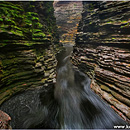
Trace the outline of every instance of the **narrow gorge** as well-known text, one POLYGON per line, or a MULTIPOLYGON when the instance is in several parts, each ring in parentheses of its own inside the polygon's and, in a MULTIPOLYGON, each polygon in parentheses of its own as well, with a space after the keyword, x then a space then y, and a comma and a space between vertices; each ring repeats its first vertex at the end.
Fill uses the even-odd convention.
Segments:
POLYGON ((0 73, 0 129, 108 129, 121 128, 125 129, 130 127, 130 62, 130 16, 130 2, 128 1, 46 1, 11 1, 0 1, 0 73))

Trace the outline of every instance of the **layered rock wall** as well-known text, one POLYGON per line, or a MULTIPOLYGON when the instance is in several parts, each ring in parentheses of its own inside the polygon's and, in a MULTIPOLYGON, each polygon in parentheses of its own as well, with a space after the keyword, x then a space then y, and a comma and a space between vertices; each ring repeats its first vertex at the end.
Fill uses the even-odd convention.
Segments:
POLYGON ((56 49, 57 44, 52 44, 58 42, 58 36, 55 18, 54 15, 53 2, 2 2, 1 0, 0 5, 1 16, 0 19, 0 105, 6 100, 12 96, 17 93, 31 88, 42 87, 46 88, 51 84, 55 84, 56 68, 57 63, 55 55, 59 48, 56 49))
POLYGON ((75 42, 75 35, 77 32, 77 28, 79 21, 81 18, 82 6, 82 2, 80 1, 54 1, 54 3, 55 15, 58 27, 59 34, 60 38, 60 42, 63 43, 69 43, 74 44, 75 42))
POLYGON ((130 24, 129 26, 130 20, 130 2, 128 1, 120 2, 93 2, 87 1, 89 2, 83 2, 83 8, 82 19, 79 24, 78 31, 76 38, 76 44, 73 51, 72 60, 73 64, 78 67, 78 68, 89 76, 92 80, 91 88, 104 99, 108 102, 115 111, 128 122, 130 121, 130 64, 130 24))
POLYGON ((52 40, 54 41, 58 39, 57 28, 55 19, 54 15, 53 2, 11 2, 2 2, 1 0, 0 5, 0 13, 1 11, 0 18, 0 38, 2 42, 6 42, 14 40, 28 40, 39 41, 52 40))

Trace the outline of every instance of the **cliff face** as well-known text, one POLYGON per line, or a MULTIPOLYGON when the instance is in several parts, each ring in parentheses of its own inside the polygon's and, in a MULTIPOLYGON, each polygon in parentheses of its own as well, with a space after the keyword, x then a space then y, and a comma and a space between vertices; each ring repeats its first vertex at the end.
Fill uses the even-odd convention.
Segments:
POLYGON ((74 48, 72 59, 73 64, 79 68, 82 71, 88 75, 92 80, 91 88, 100 96, 107 101, 116 112, 127 121, 130 122, 130 87, 130 27, 129 23, 130 23, 129 19, 130 13, 129 14, 130 6, 130 2, 83 2, 83 8, 82 19, 78 27, 78 32, 76 36, 76 44, 74 48))
POLYGON ((2 42, 6 42, 12 40, 33 40, 38 41, 42 40, 43 41, 47 40, 51 40, 55 41, 53 40, 59 37, 58 36, 56 32, 57 28, 55 22, 55 18, 53 14, 54 14, 53 3, 51 2, 0 2, 0 9, 1 13, 0 24, 1 25, 0 32, 0 39, 4 41, 2 42))
POLYGON ((55 73, 57 62, 55 57, 56 51, 55 47, 58 46, 53 44, 54 42, 58 42, 58 39, 56 23, 54 15, 53 2, 4 2, 0 1, 0 10, 1 14, 0 19, 0 104, 2 103, 16 93, 31 88, 42 86, 44 87, 49 85, 55 83, 55 73))
POLYGON ((77 27, 80 19, 81 19, 82 3, 81 1, 75 2, 77 1, 54 1, 54 3, 55 15, 58 27, 59 34, 60 38, 60 42, 63 43, 70 43, 74 44, 75 42, 75 35, 77 31, 77 27))

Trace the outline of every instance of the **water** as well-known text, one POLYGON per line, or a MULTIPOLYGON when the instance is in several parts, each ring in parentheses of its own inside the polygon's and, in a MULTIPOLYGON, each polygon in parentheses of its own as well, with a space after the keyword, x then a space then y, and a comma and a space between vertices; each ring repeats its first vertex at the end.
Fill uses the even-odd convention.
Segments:
POLYGON ((27 91, 20 94, 16 95, 7 101, 2 105, 0 109, 6 112, 10 115, 12 119, 11 124, 12 128, 40 128, 45 129, 49 128, 49 129, 53 128, 62 129, 104 129, 113 129, 113 125, 118 125, 125 124, 125 122, 110 108, 108 104, 101 100, 90 88, 90 84, 91 80, 84 74, 78 70, 74 69, 70 61, 70 55, 73 49, 72 45, 65 45, 66 50, 58 54, 57 58, 58 62, 57 69, 57 81, 55 85, 49 86, 47 90, 42 86, 34 90, 27 91))

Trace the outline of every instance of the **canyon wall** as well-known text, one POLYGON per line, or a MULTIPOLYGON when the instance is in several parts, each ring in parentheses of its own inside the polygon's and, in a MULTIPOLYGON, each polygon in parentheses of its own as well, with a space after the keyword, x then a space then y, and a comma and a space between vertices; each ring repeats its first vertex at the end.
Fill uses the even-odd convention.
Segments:
POLYGON ((126 121, 130 122, 130 65, 130 1, 116 2, 107 1, 101 2, 92 2, 88 1, 83 3, 83 8, 82 19, 79 24, 78 28, 78 32, 76 36, 76 44, 73 51, 72 60, 73 64, 86 74, 92 79, 91 88, 102 98, 111 105, 112 108, 126 121))
POLYGON ((75 35, 77 32, 77 28, 79 21, 81 18, 82 6, 82 2, 80 1, 54 1, 54 5, 56 21, 58 26, 59 35, 60 39, 60 42, 64 44, 68 43, 75 44, 75 35))
POLYGON ((56 22, 54 15, 53 2, 15 2, 4 2, 0 1, 0 13, 1 11, 0 18, 0 104, 1 104, 15 94, 22 91, 38 87, 42 87, 46 88, 55 83, 56 71, 57 59, 56 61, 55 55, 58 51, 59 48, 57 43, 59 38, 58 36, 56 22))

